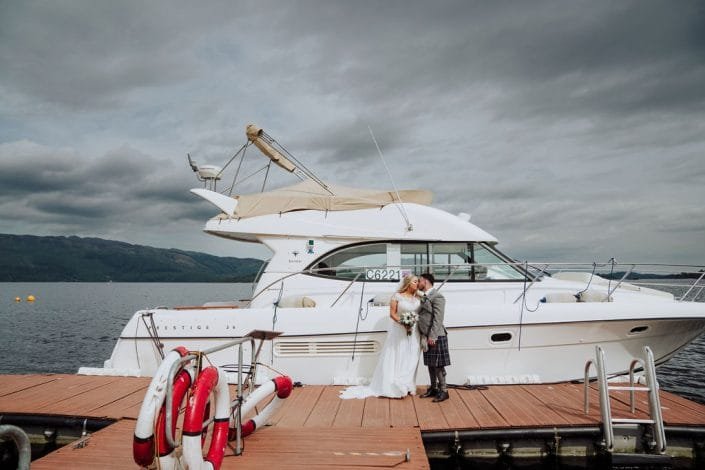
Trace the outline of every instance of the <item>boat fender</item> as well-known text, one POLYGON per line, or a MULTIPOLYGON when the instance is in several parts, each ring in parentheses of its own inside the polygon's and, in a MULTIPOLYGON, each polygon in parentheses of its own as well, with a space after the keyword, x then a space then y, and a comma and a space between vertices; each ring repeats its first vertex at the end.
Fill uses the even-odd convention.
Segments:
POLYGON ((136 463, 144 467, 150 466, 154 460, 155 454, 155 448, 154 425, 157 414, 164 406, 169 371, 172 365, 188 354, 188 350, 184 347, 177 347, 165 356, 150 383, 141 406, 135 428, 133 443, 133 458, 136 463))
POLYGON ((612 296, 608 301, 606 293, 594 290, 587 290, 579 292, 576 296, 578 302, 598 302, 613 301, 612 296))
POLYGON ((317 305, 315 301, 309 297, 305 296, 286 296, 279 300, 278 305, 279 308, 313 308, 317 305))
POLYGON ((204 369, 199 375, 190 395, 183 424, 182 442, 183 458, 187 469, 218 470, 222 463, 227 443, 230 408, 230 398, 227 377, 222 370, 213 365, 204 369), (204 432, 203 423, 208 419, 207 404, 212 391, 214 393, 215 409, 213 432, 209 449, 204 461, 202 451, 203 442, 202 437, 204 432))
POLYGON ((578 301, 575 295, 569 292, 556 292, 554 293, 547 293, 541 300, 541 302, 546 303, 574 303, 578 301))
MULTIPOLYGON (((276 395, 269 404, 254 417, 243 423, 241 437, 251 434, 259 427, 265 425, 272 416, 279 408, 283 404, 283 400, 290 395, 293 388, 293 383, 291 378, 287 376, 278 376, 262 385, 247 397, 242 407, 241 414, 243 417, 247 415, 254 409, 257 404, 269 395, 276 392, 276 395)), ((232 423, 229 434, 229 440, 234 440, 236 437, 236 429, 232 423)))

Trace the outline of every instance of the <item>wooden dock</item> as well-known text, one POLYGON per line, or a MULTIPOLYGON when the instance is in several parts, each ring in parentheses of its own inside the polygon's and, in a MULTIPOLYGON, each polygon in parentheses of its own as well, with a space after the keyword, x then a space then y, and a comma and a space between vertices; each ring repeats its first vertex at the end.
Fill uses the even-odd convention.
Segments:
MULTIPOLYGON (((451 400, 440 403, 414 397, 400 399, 370 398, 363 400, 341 400, 338 396, 342 386, 306 386, 295 389, 268 426, 245 438, 245 451, 242 456, 226 455, 222 469, 254 469, 266 464, 291 468, 329 467, 362 469, 369 468, 427 469, 429 464, 423 442, 424 436, 452 431, 477 431, 533 429, 599 428, 600 418, 598 391, 590 386, 590 409, 587 415, 583 413, 583 384, 562 383, 549 385, 501 385, 470 389, 450 389, 451 400), (412 459, 406 461, 407 450, 412 459)), ((0 415, 51 415, 112 419, 115 423, 31 463, 33 469, 66 468, 136 468, 132 458, 132 432, 150 378, 101 377, 53 374, 49 375, 8 375, 0 377, 0 415)), ((664 421, 667 427, 705 429, 705 406, 662 391, 661 399, 664 421)), ((613 415, 636 418, 647 418, 648 406, 645 395, 637 394, 637 414, 630 414, 628 392, 613 392, 611 400, 613 415)))

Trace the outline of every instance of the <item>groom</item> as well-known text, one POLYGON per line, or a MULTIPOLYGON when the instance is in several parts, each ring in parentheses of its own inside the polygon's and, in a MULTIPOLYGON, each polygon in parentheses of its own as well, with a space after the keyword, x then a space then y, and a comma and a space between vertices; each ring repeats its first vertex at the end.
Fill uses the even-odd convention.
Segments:
POLYGON ((419 312, 418 325, 422 343, 424 363, 429 368, 430 386, 426 392, 419 397, 424 398, 434 396, 433 402, 441 402, 450 398, 447 390, 445 366, 450 365, 450 359, 445 328, 443 324, 445 305, 445 299, 443 295, 434 289, 434 276, 429 273, 422 273, 419 279, 418 288, 426 292, 422 298, 419 312))

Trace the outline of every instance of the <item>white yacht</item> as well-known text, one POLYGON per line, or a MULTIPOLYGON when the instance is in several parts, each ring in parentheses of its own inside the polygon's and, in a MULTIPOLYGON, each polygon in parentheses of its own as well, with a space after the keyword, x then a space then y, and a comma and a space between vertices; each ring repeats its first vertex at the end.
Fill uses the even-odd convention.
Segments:
MULTIPOLYGON (((191 191, 217 207, 219 212, 204 225, 206 233, 232 240, 263 244, 274 253, 258 277, 250 299, 231 302, 213 302, 197 307, 156 308, 136 312, 124 328, 104 369, 81 369, 83 373, 153 375, 163 354, 178 345, 200 351, 244 336, 254 329, 283 332, 261 351, 260 361, 273 369, 283 371, 306 384, 363 384, 371 375, 385 339, 390 297, 405 274, 432 271, 446 299, 445 323, 447 327, 452 365, 447 368, 449 383, 463 384, 556 382, 582 378, 584 366, 599 344, 608 355, 607 374, 624 374, 646 344, 652 349, 657 363, 663 363, 705 330, 705 303, 684 300, 702 290, 702 275, 685 295, 678 299, 669 293, 625 282, 598 276, 596 263, 579 272, 564 264, 541 265, 518 263, 498 250, 497 238, 471 223, 467 214, 454 215, 431 206, 431 193, 421 190, 387 191, 354 189, 324 183, 259 128, 249 125, 244 149, 255 144, 274 163, 303 180, 295 185, 257 194, 235 195, 214 191, 223 169, 190 163, 206 187, 191 191)), ((233 362, 232 352, 222 351, 208 358, 213 364, 229 367, 233 362)), ((417 377, 420 384, 428 380, 421 361, 417 377)), ((607 264, 600 272, 634 269, 607 264)))

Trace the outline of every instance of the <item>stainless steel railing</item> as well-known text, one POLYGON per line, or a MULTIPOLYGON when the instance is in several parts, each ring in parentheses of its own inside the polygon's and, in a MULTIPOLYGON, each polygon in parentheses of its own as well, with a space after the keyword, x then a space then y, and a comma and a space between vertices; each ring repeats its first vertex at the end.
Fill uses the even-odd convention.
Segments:
MULTIPOLYGON (((460 264, 424 263, 405 265, 389 265, 345 267, 346 276, 333 279, 345 282, 333 305, 357 282, 379 280, 367 278, 366 273, 370 271, 383 270, 391 271, 434 272, 439 281, 454 280, 464 280, 468 282, 483 282, 487 280, 514 282, 529 282, 524 290, 513 302, 518 302, 528 290, 545 276, 568 271, 586 272, 608 280, 606 300, 625 282, 638 285, 658 285, 646 282, 651 278, 658 279, 664 276, 685 281, 678 284, 661 284, 657 286, 682 288, 686 292, 676 299, 685 302, 692 292, 691 301, 696 300, 705 288, 705 267, 697 265, 688 265, 649 263, 619 263, 611 260, 604 263, 535 262, 465 263, 460 264), (470 279, 470 274, 473 270, 484 273, 487 269, 512 267, 515 277, 504 279, 470 279), (645 277, 637 279, 629 279, 639 274, 645 277), (596 271, 597 267, 603 271, 596 271)), ((255 293, 250 300, 250 304, 271 288, 289 278, 303 274, 313 275, 331 271, 331 267, 313 268, 282 274, 255 293)), ((388 279, 392 281, 401 279, 388 279)))
POLYGON ((252 390, 256 377, 256 365, 255 338, 247 336, 242 338, 230 341, 217 346, 200 351, 196 354, 188 354, 172 365, 169 371, 167 382, 165 426, 165 432, 167 441, 172 448, 178 447, 174 434, 172 434, 172 424, 175 418, 172 416, 173 396, 173 383, 177 372, 190 362, 195 360, 199 360, 203 357, 213 353, 230 347, 237 346, 237 362, 238 366, 237 373, 237 397, 231 404, 231 410, 236 410, 235 420, 236 428, 236 455, 240 455, 242 451, 241 432, 242 417, 240 412, 242 403, 245 397, 243 395, 244 390, 243 371, 243 345, 248 342, 250 343, 251 358, 246 381, 248 382, 247 390, 252 390))

